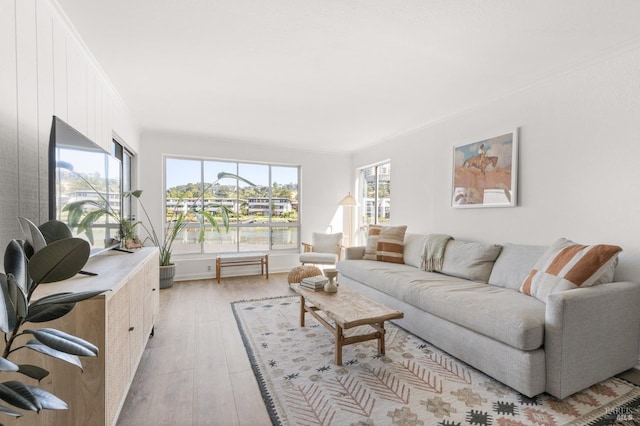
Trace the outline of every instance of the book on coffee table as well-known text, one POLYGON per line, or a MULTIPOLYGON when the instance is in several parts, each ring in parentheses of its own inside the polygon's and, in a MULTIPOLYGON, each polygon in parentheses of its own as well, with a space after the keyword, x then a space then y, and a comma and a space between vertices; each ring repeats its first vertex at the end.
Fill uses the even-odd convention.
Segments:
POLYGON ((300 283, 300 287, 307 290, 312 291, 318 292, 320 291, 324 291, 324 287, 323 286, 317 287, 308 286, 304 284, 300 283))
POLYGON ((314 290, 320 290, 324 288, 324 286, 330 281, 326 277, 322 276, 316 276, 312 277, 303 278, 299 286, 309 289, 314 290))

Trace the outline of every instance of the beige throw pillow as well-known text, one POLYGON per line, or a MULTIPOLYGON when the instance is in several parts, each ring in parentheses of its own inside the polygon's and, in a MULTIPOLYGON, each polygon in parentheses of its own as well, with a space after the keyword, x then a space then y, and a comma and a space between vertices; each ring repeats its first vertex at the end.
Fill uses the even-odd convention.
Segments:
POLYGON ((377 246, 380 233, 384 227, 380 225, 369 225, 366 247, 365 248, 365 252, 362 259, 371 260, 377 260, 377 246))
POLYGON ((622 251, 621 247, 610 245, 581 245, 566 239, 562 238, 553 244, 537 262, 520 287, 518 291, 535 297, 546 304, 547 295, 566 290, 590 286, 608 281, 613 278, 613 269, 617 261, 617 254, 622 251))
POLYGON ((406 226, 389 226, 382 229, 378 237, 377 248, 377 260, 380 261, 394 263, 399 263, 403 264, 404 237, 406 232, 406 226))

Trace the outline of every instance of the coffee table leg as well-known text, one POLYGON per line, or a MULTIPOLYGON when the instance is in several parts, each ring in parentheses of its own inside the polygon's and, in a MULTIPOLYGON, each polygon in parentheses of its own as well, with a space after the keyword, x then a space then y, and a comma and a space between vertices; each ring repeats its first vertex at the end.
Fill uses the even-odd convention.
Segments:
POLYGON ((385 355, 385 335, 384 322, 381 322, 379 325, 382 331, 381 334, 380 338, 378 340, 378 350, 379 354, 384 355, 385 355))
POLYGON ((303 327, 305 326, 305 300, 304 296, 300 295, 300 326, 303 327))
POLYGON ((341 366, 342 364, 342 347, 343 335, 343 331, 342 327, 337 324, 335 324, 335 336, 336 340, 335 351, 335 361, 336 365, 341 366))

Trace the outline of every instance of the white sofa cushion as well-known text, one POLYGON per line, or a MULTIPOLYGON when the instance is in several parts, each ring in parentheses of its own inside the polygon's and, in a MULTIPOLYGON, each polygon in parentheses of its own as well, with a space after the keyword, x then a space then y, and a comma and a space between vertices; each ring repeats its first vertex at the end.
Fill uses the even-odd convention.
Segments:
POLYGON ((342 275, 376 289, 437 316, 521 350, 532 350, 543 346, 545 320, 545 305, 537 300, 515 291, 432 272, 428 272, 405 265, 363 260, 348 260, 339 262, 337 267, 342 275))

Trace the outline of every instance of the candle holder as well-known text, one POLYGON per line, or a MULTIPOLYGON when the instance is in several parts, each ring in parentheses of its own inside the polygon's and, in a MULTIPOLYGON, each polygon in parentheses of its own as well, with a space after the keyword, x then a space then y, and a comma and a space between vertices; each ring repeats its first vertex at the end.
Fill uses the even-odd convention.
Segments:
POLYGON ((338 273, 337 269, 325 269, 324 271, 324 275, 329 279, 329 283, 325 284, 324 291, 328 293, 333 293, 337 292, 338 289, 336 280, 338 275, 338 273))

